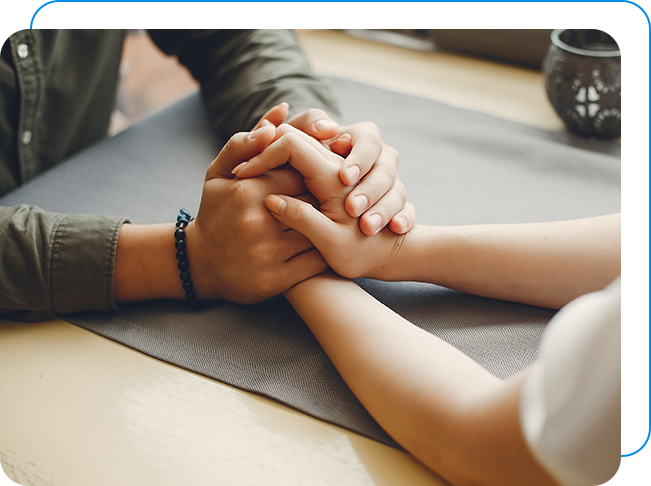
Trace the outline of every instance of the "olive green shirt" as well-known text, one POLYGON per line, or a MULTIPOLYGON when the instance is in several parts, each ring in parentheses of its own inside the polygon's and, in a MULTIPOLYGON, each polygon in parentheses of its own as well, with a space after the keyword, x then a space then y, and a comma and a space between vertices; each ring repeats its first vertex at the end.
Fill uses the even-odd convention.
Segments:
MULTIPOLYGON (((115 101, 124 32, 107 30, 28 30, 15 33, 4 43, 0 55, 0 197, 38 174, 105 136, 115 101)), ((119 228, 127 219, 101 216, 52 214, 35 207, 0 207, 0 317, 19 320, 42 319, 84 310, 117 310, 113 289, 113 264, 119 228)), ((149 31, 152 39, 165 54, 176 56, 200 83, 203 98, 215 132, 225 138, 238 131, 250 129, 269 108, 282 101, 289 103, 293 114, 309 108, 321 108, 337 120, 339 113, 331 92, 312 72, 292 31, 277 30, 240 31, 236 30, 197 31, 182 30, 149 31)))

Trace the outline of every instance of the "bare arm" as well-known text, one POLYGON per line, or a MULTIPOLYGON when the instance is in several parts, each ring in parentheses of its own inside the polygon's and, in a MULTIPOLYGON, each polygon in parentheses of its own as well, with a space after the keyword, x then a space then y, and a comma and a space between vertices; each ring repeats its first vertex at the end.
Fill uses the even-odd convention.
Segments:
MULTIPOLYGON (((361 290, 357 285, 329 273, 299 283, 284 294, 312 331, 354 394, 391 436, 432 469, 457 485, 551 485, 555 484, 532 457, 519 425, 519 402, 525 375, 501 382, 456 349, 410 324, 361 290)), ((620 248, 620 215, 615 215, 578 221, 529 225, 490 225, 459 227, 415 227, 408 235, 398 236, 386 229, 370 239, 360 231, 357 221, 346 214, 340 203, 349 192, 337 176, 339 164, 333 156, 299 134, 289 131, 241 170, 253 176, 287 161, 305 176, 306 186, 320 202, 320 211, 305 202, 290 197, 269 195, 264 202, 278 220, 306 235, 338 274, 349 278, 365 276, 390 280, 417 280, 437 283, 482 295, 558 307, 581 294, 600 289, 619 274, 620 248)))
POLYGON ((283 135, 259 155, 250 160, 238 173, 238 178, 256 176, 287 161, 305 177, 307 187, 320 203, 319 210, 304 202, 283 196, 270 195, 264 202, 279 221, 307 236, 321 253, 331 268, 340 275, 348 278, 367 277, 393 281, 410 280, 428 282, 479 295, 553 308, 559 308, 579 296, 603 288, 620 274, 621 248, 621 214, 579 220, 548 223, 443 227, 418 225, 406 235, 398 235, 385 229, 370 239, 362 233, 357 220, 349 215, 342 205, 351 191, 339 178, 340 160, 317 142, 291 127, 282 126, 277 130, 283 135))
MULTIPOLYGON (((405 321, 350 282, 328 273, 303 281, 284 294, 314 334, 355 395, 392 437, 437 473, 458 485, 550 485, 555 484, 531 456, 520 427, 519 404, 524 374, 504 384, 454 348, 405 321)), ((334 271, 348 278, 363 276, 392 280, 422 280, 488 296, 558 307, 580 294, 601 288, 619 274, 619 215, 569 222, 528 225, 492 225, 442 228, 418 226, 407 235, 397 236, 386 229, 370 239, 361 232, 357 221, 346 214, 340 203, 350 191, 338 179, 339 160, 303 136, 290 130, 245 166, 245 175, 256 175, 287 161, 305 176, 306 186, 319 201, 321 210, 294 198, 270 194, 264 202, 278 220, 308 236, 334 271)))
POLYGON ((415 280, 435 283, 473 294, 558 309, 579 296, 603 288, 621 273, 621 214, 577 220, 547 223, 445 227, 420 227, 404 239, 400 253, 384 278, 390 280, 415 280))
POLYGON ((282 222, 306 235, 320 251, 332 269, 347 278, 369 277, 392 281, 410 280, 434 283, 473 294, 558 309, 583 294, 602 289, 621 273, 620 215, 616 214, 580 220, 547 223, 440 227, 418 225, 407 235, 397 236, 385 231, 373 240, 356 235, 352 226, 334 222, 297 200, 272 196, 267 199, 267 205, 282 222))
POLYGON ((355 284, 330 274, 324 274, 300 283, 284 294, 310 328, 350 388, 370 413, 396 441, 429 467, 456 485, 550 485, 554 484, 532 458, 520 430, 518 415, 518 405, 523 376, 503 383, 453 347, 406 321, 367 294, 355 284))

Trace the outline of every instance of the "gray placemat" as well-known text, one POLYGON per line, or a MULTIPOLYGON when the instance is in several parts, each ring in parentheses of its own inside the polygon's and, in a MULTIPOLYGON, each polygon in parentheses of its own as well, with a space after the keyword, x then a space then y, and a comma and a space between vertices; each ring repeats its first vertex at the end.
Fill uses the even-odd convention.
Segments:
MULTIPOLYGON (((372 119, 381 127, 386 142, 398 149, 401 155, 400 175, 418 212, 418 223, 430 224, 514 223, 572 219, 620 211, 620 147, 615 144, 581 139, 565 133, 556 134, 426 100, 336 78, 327 78, 342 106, 345 123, 372 119)), ((224 302, 209 302, 197 313, 188 312, 185 302, 161 301, 123 305, 118 313, 85 313, 63 318, 80 326, 162 360, 215 379, 271 397, 318 418, 346 427, 390 445, 396 446, 351 393, 305 325, 281 296, 254 306, 240 306, 224 302)), ((0 200, 3 206, 29 202, 51 211, 128 215, 135 223, 172 221, 181 206, 197 211, 205 170, 221 145, 212 136, 197 93, 61 164, 0 200)), ((546 309, 472 296, 433 285, 409 282, 389 283, 360 279, 360 286, 412 322, 451 343, 500 378, 506 378, 534 362, 542 334, 554 311, 546 309)))

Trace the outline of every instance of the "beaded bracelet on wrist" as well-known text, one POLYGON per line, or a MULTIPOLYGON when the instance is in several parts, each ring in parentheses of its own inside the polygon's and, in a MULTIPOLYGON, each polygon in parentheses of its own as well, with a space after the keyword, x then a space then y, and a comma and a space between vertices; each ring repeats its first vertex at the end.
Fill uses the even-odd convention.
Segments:
POLYGON ((199 304, 193 284, 191 280, 191 275, 189 271, 189 264, 187 260, 186 241, 185 227, 194 219, 187 210, 181 209, 177 217, 176 228, 174 235, 176 240, 175 245, 177 251, 176 256, 178 263, 178 268, 180 271, 180 278, 182 281, 182 287, 185 292, 185 296, 188 302, 193 309, 198 308, 199 304))

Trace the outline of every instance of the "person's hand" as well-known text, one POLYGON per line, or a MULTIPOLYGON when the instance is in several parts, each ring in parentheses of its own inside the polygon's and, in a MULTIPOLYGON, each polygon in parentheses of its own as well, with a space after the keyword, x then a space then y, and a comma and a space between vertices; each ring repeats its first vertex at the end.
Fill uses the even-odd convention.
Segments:
MULTIPOLYGON (((397 235, 385 227, 375 238, 369 238, 360 230, 357 219, 350 216, 342 204, 352 189, 340 180, 339 171, 342 162, 341 158, 304 133, 288 125, 281 125, 277 130, 277 140, 241 168, 238 174, 247 177, 278 172, 270 170, 287 162, 304 176, 306 187, 319 203, 319 211, 311 204, 291 197, 271 195, 266 198, 265 203, 274 216, 282 223, 302 233, 310 239, 334 271, 347 278, 367 277, 386 278, 391 262, 404 239, 404 235, 397 235)), ((406 210, 414 220, 415 211, 412 204, 407 203, 406 210)))
MULTIPOLYGON (((291 118, 287 123, 320 141, 334 152, 344 158, 338 170, 339 177, 346 186, 354 186, 345 201, 345 209, 351 217, 361 217, 359 223, 361 229, 368 236, 374 235, 387 225, 397 234, 405 234, 413 228, 415 222, 412 210, 406 204, 406 191, 397 174, 399 156, 396 150, 383 143, 380 131, 377 126, 371 123, 360 123, 341 128, 321 109, 311 109, 291 118)), ((259 127, 270 123, 277 126, 284 122, 288 113, 288 104, 282 103, 267 112, 255 127, 259 127)))
POLYGON ((268 194, 275 193, 297 196, 306 192, 302 176, 292 169, 272 171, 254 179, 232 179, 231 170, 238 164, 260 153, 274 139, 275 127, 265 126, 253 132, 235 134, 227 143, 207 170, 202 199, 197 218, 186 227, 188 251, 193 283, 199 299, 218 298, 238 303, 255 303, 283 292, 297 283, 324 271, 328 266, 307 238, 298 232, 290 230, 271 215, 262 203, 268 194))

